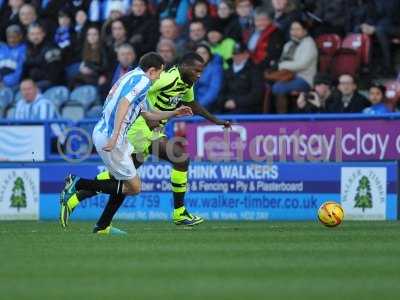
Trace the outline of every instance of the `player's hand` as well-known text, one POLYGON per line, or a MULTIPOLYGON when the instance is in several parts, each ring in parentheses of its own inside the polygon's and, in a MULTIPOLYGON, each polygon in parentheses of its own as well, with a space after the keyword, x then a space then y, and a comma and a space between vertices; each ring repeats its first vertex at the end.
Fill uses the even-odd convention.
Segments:
POLYGON ((176 114, 176 116, 180 117, 187 116, 192 116, 193 114, 192 109, 190 107, 186 106, 181 106, 175 110, 176 114))
POLYGON ((113 150, 117 142, 117 138, 112 137, 108 142, 102 149, 107 152, 109 152, 113 150))

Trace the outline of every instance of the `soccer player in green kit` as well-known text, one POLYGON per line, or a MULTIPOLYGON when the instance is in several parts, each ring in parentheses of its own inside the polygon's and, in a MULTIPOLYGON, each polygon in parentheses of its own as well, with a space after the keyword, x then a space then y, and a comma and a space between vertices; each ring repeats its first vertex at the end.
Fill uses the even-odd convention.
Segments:
MULTIPOLYGON (((144 118, 139 117, 133 124, 128 131, 128 139, 134 149, 132 156, 136 169, 142 164, 143 158, 145 158, 151 153, 161 159, 172 163, 171 182, 174 202, 173 221, 176 225, 185 225, 190 226, 199 224, 204 221, 201 217, 190 214, 184 206, 184 199, 187 188, 189 159, 184 150, 178 143, 172 143, 172 150, 175 160, 168 156, 167 149, 168 139, 162 131, 158 130, 153 130, 159 125, 162 127, 166 122, 161 122, 161 124, 148 124, 144 118), (158 149, 157 153, 152 153, 152 149, 158 149)), ((191 107, 193 113, 202 116, 215 124, 230 128, 230 122, 221 120, 214 116, 198 103, 194 99, 193 85, 200 76, 204 67, 204 61, 197 53, 191 52, 182 57, 179 64, 168 71, 164 71, 158 80, 154 82, 147 95, 149 101, 153 108, 163 111, 170 111, 182 104, 191 107)), ((124 197, 115 198, 111 196, 96 226, 99 227, 104 227, 109 225, 113 217, 123 202, 124 197)), ((79 191, 67 201, 68 216, 79 203, 81 201, 96 194, 86 191, 79 191)), ((97 175, 97 179, 108 179, 109 175, 107 171, 97 175)), ((68 218, 61 221, 63 227, 68 226, 68 218)))

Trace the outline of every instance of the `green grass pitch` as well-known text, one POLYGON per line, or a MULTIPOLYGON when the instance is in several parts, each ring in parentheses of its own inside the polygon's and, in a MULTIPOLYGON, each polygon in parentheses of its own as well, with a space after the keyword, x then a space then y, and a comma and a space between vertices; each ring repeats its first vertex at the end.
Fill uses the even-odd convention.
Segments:
POLYGON ((115 225, 129 232, 128 236, 98 236, 91 234, 92 222, 75 222, 66 233, 55 222, 0 222, 0 299, 14 300, 19 299, 175 299, 239 299, 243 300, 262 299, 400 299, 400 222, 346 222, 340 227, 331 229, 312 222, 207 222, 191 230, 180 228, 165 222, 116 222, 115 225))

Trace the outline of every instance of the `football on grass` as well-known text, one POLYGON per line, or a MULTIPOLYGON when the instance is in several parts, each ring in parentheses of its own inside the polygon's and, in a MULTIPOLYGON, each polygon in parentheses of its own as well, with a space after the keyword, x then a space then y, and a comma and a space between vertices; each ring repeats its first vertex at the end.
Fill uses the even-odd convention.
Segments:
POLYGON ((318 211, 318 218, 320 222, 324 225, 328 227, 333 227, 337 226, 342 223, 344 216, 344 211, 340 204, 337 203, 332 201, 328 201, 328 202, 323 203, 320 207, 318 211))

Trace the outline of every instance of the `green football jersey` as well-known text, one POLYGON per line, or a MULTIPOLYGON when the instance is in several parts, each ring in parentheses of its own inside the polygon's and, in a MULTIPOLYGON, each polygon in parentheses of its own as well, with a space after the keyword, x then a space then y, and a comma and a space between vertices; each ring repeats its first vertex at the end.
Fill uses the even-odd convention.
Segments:
POLYGON ((174 67, 169 70, 162 72, 159 79, 155 81, 149 90, 147 96, 150 102, 153 107, 162 111, 169 111, 174 110, 177 106, 179 102, 190 102, 194 101, 194 94, 193 87, 185 83, 181 78, 179 71, 177 67, 174 67))

